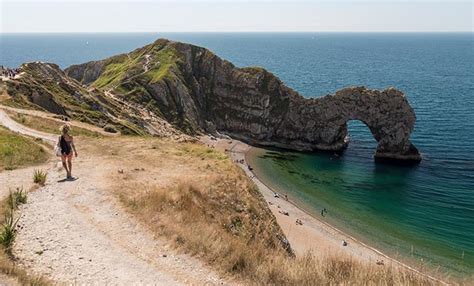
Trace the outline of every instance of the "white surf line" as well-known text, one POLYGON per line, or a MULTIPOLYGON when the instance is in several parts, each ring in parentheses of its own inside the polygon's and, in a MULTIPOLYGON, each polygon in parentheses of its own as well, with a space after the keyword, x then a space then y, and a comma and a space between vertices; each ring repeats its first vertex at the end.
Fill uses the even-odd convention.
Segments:
MULTIPOLYGON (((444 285, 451 285, 446 282, 428 274, 422 272, 408 265, 385 254, 379 250, 360 241, 352 236, 330 224, 326 222, 321 220, 310 213, 293 202, 289 201, 288 202, 309 216, 315 219, 330 228, 337 232, 341 235, 346 236, 357 243, 367 248, 389 260, 405 268, 422 276, 444 285)), ((266 187, 271 191, 278 193, 274 189, 270 187, 261 180, 258 177, 254 172, 238 164, 246 173, 248 172, 252 174, 253 176, 252 180, 258 181, 258 182, 266 187)), ((244 153, 245 165, 247 165, 247 154, 252 147, 247 144, 248 147, 246 151, 242 152, 244 153)), ((233 150, 236 144, 235 143, 229 151, 237 153, 238 151, 233 150)))

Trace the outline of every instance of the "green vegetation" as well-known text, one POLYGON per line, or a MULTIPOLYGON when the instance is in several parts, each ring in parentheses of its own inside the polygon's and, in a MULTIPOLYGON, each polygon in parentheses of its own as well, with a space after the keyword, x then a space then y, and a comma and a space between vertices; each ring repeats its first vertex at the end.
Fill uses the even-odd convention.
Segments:
MULTIPOLYGON (((114 94, 121 95, 124 101, 132 104, 136 103, 162 117, 162 115, 156 99, 151 95, 148 83, 159 81, 169 76, 174 79, 174 72, 181 60, 175 47, 164 41, 151 44, 130 53, 112 57, 101 62, 102 68, 100 75, 87 89, 62 73, 58 66, 53 64, 37 63, 24 64, 22 68, 25 73, 19 80, 6 82, 1 85, 2 95, 0 99, 2 104, 18 108, 42 110, 57 114, 66 114, 73 119, 94 125, 102 128, 108 124, 115 125, 117 130, 126 135, 143 135, 147 133, 144 127, 143 119, 133 114, 127 106, 113 100, 104 91, 111 89, 114 94)), ((29 126, 43 131, 56 133, 57 129, 54 122, 46 121, 32 122, 29 126)), ((75 135, 96 136, 98 133, 84 132, 73 127, 75 135)), ((28 126, 29 121, 38 121, 33 118, 27 118, 23 123, 28 126)))
POLYGON ((168 76, 172 76, 170 72, 174 69, 177 70, 177 66, 180 61, 179 57, 174 49, 175 48, 167 47, 156 52, 153 56, 154 67, 149 70, 145 75, 150 81, 150 83, 155 83, 159 81, 168 76))
POLYGON ((44 186, 46 182, 47 178, 47 172, 44 172, 46 171, 35 169, 37 170, 34 170, 33 178, 33 182, 40 185, 40 186, 44 186))
POLYGON ((0 170, 11 170, 20 167, 38 164, 46 162, 49 156, 43 147, 38 144, 32 139, 16 134, 5 128, 0 126, 0 170))
POLYGON ((127 60, 123 63, 112 63, 108 65, 107 66, 105 70, 101 75, 94 83, 93 85, 99 88, 103 88, 107 86, 113 86, 118 84, 123 78, 131 66, 131 63, 127 60))
MULTIPOLYGON (((59 134, 59 129, 64 123, 50 119, 28 115, 18 113, 8 112, 12 119, 30 128, 40 131, 53 134, 59 134)), ((94 137, 100 137, 101 135, 100 133, 88 130, 80 127, 72 126, 71 129, 71 135, 94 137)))
MULTIPOLYGON (((158 44, 144 47, 127 55, 121 55, 110 58, 106 60, 104 72, 96 79, 92 85, 98 88, 118 88, 124 81, 129 81, 135 77, 143 74, 143 78, 152 83, 157 82, 171 74, 170 72, 173 68, 177 68, 180 59, 175 49, 169 46, 162 46, 158 44), (145 72, 145 65, 149 70, 145 72)), ((126 89, 123 85, 117 90, 123 94, 128 93, 144 92, 142 90, 126 89)))
POLYGON ((103 127, 104 131, 111 133, 117 133, 118 131, 114 125, 108 124, 107 125, 103 127))
POLYGON ((16 190, 12 192, 10 189, 10 191, 7 202, 11 209, 17 209, 20 204, 25 204, 27 201, 27 193, 22 189, 24 188, 16 188, 16 190))
POLYGON ((180 156, 191 156, 199 158, 202 160, 206 159, 219 160, 227 160, 229 157, 224 153, 208 148, 202 148, 202 147, 195 144, 182 144, 177 148, 177 152, 176 154, 180 156))
POLYGON ((81 86, 65 76, 57 66, 48 64, 31 63, 21 66, 25 73, 20 80, 10 81, 5 84, 7 93, 1 103, 16 108, 41 110, 63 115, 66 111, 73 119, 96 125, 103 125, 110 120, 103 112, 98 110, 100 105, 103 111, 109 109, 110 103, 106 98, 100 96, 101 93, 90 92, 81 86), (36 102, 31 101, 34 97, 36 102))
POLYGON ((12 209, 11 211, 5 214, 4 223, 2 224, 2 228, 0 234, 0 244, 8 251, 10 251, 11 247, 16 235, 16 228, 18 220, 13 217, 14 213, 12 209))
POLYGON ((106 60, 104 72, 93 82, 92 86, 103 89, 104 88, 111 87, 113 88, 126 78, 130 78, 131 76, 139 74, 143 69, 143 63, 141 63, 144 52, 135 52, 128 55, 124 54, 123 55, 115 56, 106 60))
POLYGON ((7 198, 6 204, 8 207, 4 213, 4 219, 0 233, 0 243, 4 248, 5 250, 10 251, 11 247, 16 235, 16 228, 19 218, 15 219, 13 214, 20 204, 26 203, 27 199, 27 194, 23 190, 23 188, 18 188, 13 192, 10 190, 9 196, 7 198))
MULTIPOLYGON (((138 126, 127 121, 120 121, 120 125, 118 126, 117 127, 121 134, 124 135, 133 135, 146 136, 147 134, 145 131, 137 127, 138 126)), ((130 121, 132 120, 131 118, 130 121)))

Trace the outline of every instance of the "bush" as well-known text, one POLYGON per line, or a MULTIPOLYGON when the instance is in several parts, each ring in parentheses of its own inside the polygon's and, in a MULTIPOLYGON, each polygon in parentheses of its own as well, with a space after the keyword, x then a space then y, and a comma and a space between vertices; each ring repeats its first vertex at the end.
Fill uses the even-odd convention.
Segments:
POLYGON ((44 186, 46 182, 47 177, 47 173, 44 171, 36 169, 34 172, 33 178, 33 182, 42 186, 44 186))
POLYGON ((105 131, 111 133, 117 133, 118 131, 114 125, 108 124, 103 128, 104 130, 105 131))
POLYGON ((2 229, 0 235, 0 244, 7 250, 9 250, 11 246, 14 241, 16 234, 16 226, 19 219, 19 218, 15 220, 14 217, 14 212, 12 208, 9 212, 5 213, 5 220, 2 226, 2 229))
POLYGON ((10 248, 15 238, 16 234, 16 228, 19 218, 14 219, 14 213, 18 206, 18 205, 26 203, 27 199, 27 193, 21 188, 16 188, 16 190, 12 192, 11 189, 7 200, 7 204, 8 208, 5 212, 5 216, 4 220, 0 234, 0 244, 8 251, 10 251, 10 248))
POLYGON ((8 205, 11 210, 17 209, 20 204, 25 204, 27 201, 27 193, 22 189, 24 188, 16 188, 16 190, 12 192, 11 189, 7 200, 8 205))

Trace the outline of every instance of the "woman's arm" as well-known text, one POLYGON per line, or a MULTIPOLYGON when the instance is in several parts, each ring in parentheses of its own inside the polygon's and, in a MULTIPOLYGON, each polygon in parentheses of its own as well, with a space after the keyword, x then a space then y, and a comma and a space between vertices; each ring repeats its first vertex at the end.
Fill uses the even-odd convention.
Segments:
POLYGON ((78 156, 78 154, 75 147, 73 138, 71 135, 71 143, 70 143, 72 148, 74 152, 76 157, 78 156))

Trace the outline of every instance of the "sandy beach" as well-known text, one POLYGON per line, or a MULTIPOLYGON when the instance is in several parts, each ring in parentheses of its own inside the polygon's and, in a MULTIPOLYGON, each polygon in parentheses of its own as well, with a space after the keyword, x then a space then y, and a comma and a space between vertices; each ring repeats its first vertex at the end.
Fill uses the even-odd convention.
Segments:
POLYGON ((228 154, 238 166, 242 168, 247 175, 258 187, 276 218, 278 223, 284 232, 297 256, 301 256, 310 252, 318 256, 331 254, 332 255, 336 254, 346 255, 361 262, 377 264, 381 262, 385 265, 392 267, 402 267, 413 271, 443 284, 448 284, 430 275, 423 273, 412 267, 385 254, 381 251, 370 246, 360 241, 346 233, 306 212, 290 199, 286 200, 284 194, 278 192, 278 190, 273 190, 262 182, 248 167, 246 159, 246 155, 252 147, 245 143, 237 140, 221 139, 208 136, 202 136, 200 140, 205 144, 212 148, 219 150, 228 154), (296 223, 297 219, 301 224, 296 223), (344 240, 347 244, 343 245, 344 240), (274 195, 278 193, 278 197, 274 195))

